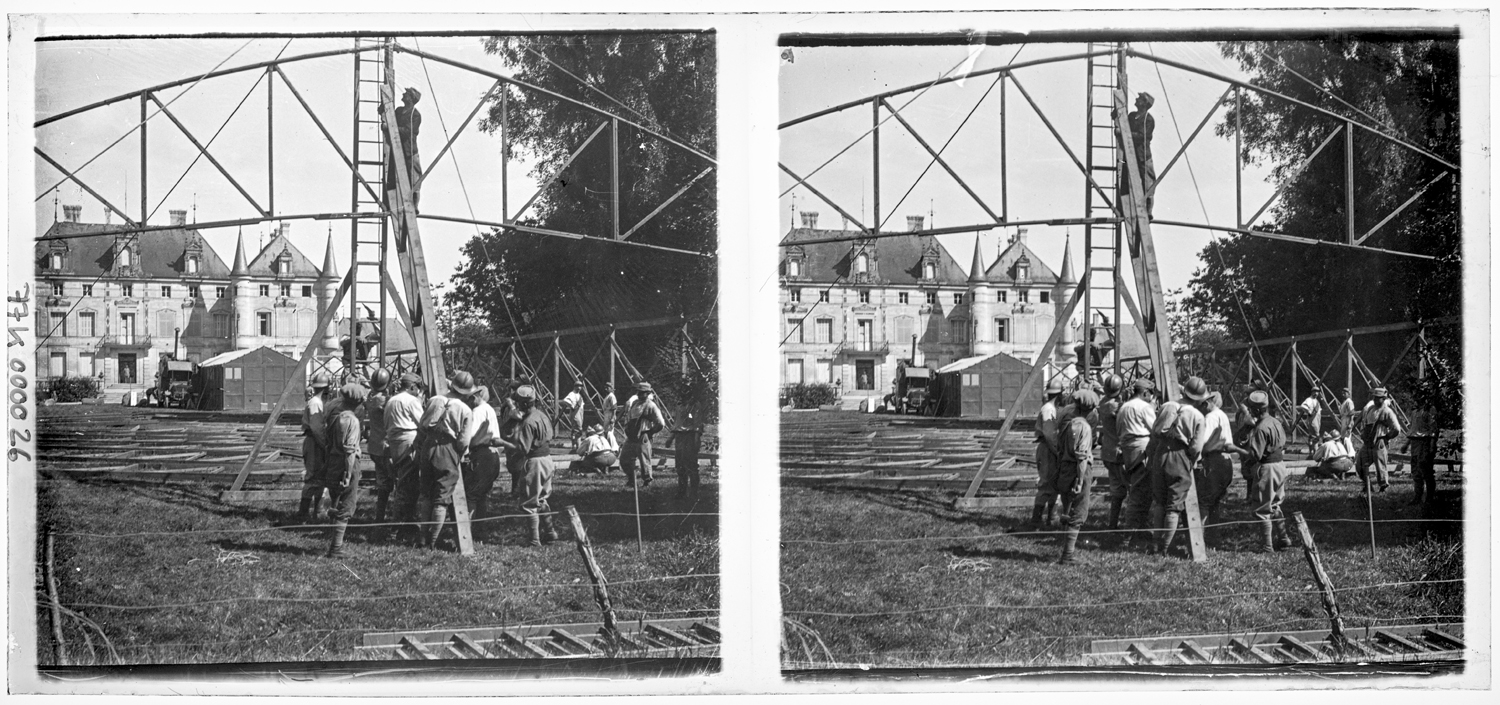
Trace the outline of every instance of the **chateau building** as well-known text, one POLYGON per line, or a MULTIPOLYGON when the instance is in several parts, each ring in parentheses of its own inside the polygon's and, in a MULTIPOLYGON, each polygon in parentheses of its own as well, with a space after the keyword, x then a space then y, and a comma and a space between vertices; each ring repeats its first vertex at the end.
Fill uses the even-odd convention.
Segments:
MULTIPOLYGON (((125 226, 79 222, 80 206, 64 206, 65 220, 53 224, 36 246, 38 377, 99 376, 114 390, 143 389, 152 385, 160 356, 174 354, 196 363, 227 351, 265 346, 299 357, 339 284, 330 237, 321 267, 315 265, 289 240, 290 224, 283 224, 259 252, 247 258, 242 235, 229 266, 186 220, 186 211, 170 211, 172 229, 142 233, 119 233, 125 226)), ((339 352, 339 323, 332 323, 323 333, 319 354, 339 352)))
MULTIPOLYGON (((1018 229, 995 259, 986 265, 981 258, 976 232, 974 255, 966 271, 934 236, 915 235, 835 242, 803 242, 852 234, 848 230, 818 229, 816 212, 802 212, 802 227, 791 229, 781 249, 780 298, 782 317, 782 383, 834 383, 845 395, 872 396, 888 393, 901 359, 937 368, 962 358, 999 352, 1033 363, 1077 282, 1069 254, 1064 254, 1059 275, 1026 245, 1026 229, 1018 229)), ((1052 359, 1060 364, 1074 361, 1074 333, 1067 327, 1052 359)), ((922 230, 923 216, 908 216, 908 231, 922 230)))

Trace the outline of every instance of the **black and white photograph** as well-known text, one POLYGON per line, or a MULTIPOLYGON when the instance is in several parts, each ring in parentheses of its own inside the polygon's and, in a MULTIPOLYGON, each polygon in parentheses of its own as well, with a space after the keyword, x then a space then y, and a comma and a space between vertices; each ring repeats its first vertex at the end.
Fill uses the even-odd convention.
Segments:
POLYGON ((1489 231, 1465 232, 1460 191, 1483 152, 1461 142, 1463 121, 1488 115, 1460 92, 1460 44, 1476 39, 1453 23, 1365 30, 1261 31, 962 32, 945 35, 784 34, 780 40, 778 268, 783 676, 794 682, 870 677, 872 672, 1077 671, 1176 674, 1422 676, 1428 684, 1465 671, 1476 645, 1467 603, 1466 565, 1488 566, 1488 544, 1465 545, 1465 521, 1489 510, 1488 485, 1466 461, 1466 429, 1465 338, 1491 334, 1464 324, 1466 242, 1489 231))
POLYGON ((12 492, 12 519, 34 516, 36 591, 34 622, 36 675, 41 684, 133 678, 429 677, 434 678, 704 678, 720 671, 716 37, 714 31, 629 29, 535 32, 514 21, 417 34, 357 32, 236 36, 232 25, 154 36, 68 36, 60 22, 18 51, 34 52, 34 153, 33 185, 11 184, 32 196, 36 232, 10 234, 12 258, 34 257, 34 283, 7 293, 14 326, 33 323, 34 356, 11 351, 11 371, 34 370, 34 452, 12 446, 10 461, 35 461, 27 498, 12 492))

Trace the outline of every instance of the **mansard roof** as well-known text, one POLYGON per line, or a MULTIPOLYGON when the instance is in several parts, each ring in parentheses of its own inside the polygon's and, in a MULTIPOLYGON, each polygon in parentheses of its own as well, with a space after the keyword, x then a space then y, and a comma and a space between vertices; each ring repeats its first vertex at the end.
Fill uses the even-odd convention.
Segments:
MULTIPOLYGON (((783 259, 790 248, 799 247, 803 253, 804 259, 801 279, 816 282, 832 282, 842 277, 849 279, 854 252, 854 241, 799 245, 799 241, 849 235, 852 231, 806 228, 793 228, 783 243, 783 259)), ((869 242, 876 252, 874 275, 879 283, 898 285, 923 285, 921 268, 923 252, 931 236, 910 235, 906 236, 884 237, 869 242)), ((937 254, 936 285, 966 285, 969 274, 941 244, 934 241, 937 254)), ((781 275, 785 275, 784 260, 781 266, 781 275)))
MULTIPOLYGON (((139 257, 137 263, 145 277, 175 279, 186 275, 186 256, 189 244, 196 239, 201 245, 202 254, 197 276, 205 278, 228 278, 230 269, 194 228, 185 227, 137 234, 134 240, 139 257)), ((63 240, 40 240, 35 243, 36 266, 39 273, 47 272, 47 256, 56 244, 65 244, 68 250, 66 274, 77 276, 98 276, 113 269, 115 232, 125 229, 125 225, 70 222, 57 222, 50 227, 43 237, 78 236, 63 240)))

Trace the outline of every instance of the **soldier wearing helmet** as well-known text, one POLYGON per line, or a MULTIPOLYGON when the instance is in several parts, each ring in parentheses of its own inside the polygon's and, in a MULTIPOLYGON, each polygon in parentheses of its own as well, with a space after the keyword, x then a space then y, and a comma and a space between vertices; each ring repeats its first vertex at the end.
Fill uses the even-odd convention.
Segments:
POLYGON ((384 409, 389 397, 388 389, 391 385, 391 374, 389 370, 382 368, 376 370, 371 377, 369 393, 362 405, 363 422, 369 453, 376 470, 376 498, 375 523, 383 523, 386 518, 390 496, 395 486, 394 470, 386 449, 386 437, 387 431, 384 419, 384 409))
POLYGON ((1059 463, 1054 488, 1061 501, 1061 522, 1067 531, 1059 564, 1070 564, 1076 562, 1074 553, 1081 528, 1087 520, 1092 482, 1091 474, 1093 457, 1094 435, 1093 428, 1087 418, 1098 406, 1100 397, 1091 389, 1082 389, 1072 395, 1074 412, 1063 425, 1059 435, 1059 463))
POLYGON ((458 370, 449 381, 449 393, 430 397, 418 426, 417 454, 418 468, 418 510, 423 518, 430 522, 421 539, 421 546, 434 548, 448 517, 448 506, 453 500, 453 491, 462 474, 461 463, 468 450, 471 412, 467 398, 475 393, 478 387, 471 373, 458 370))
POLYGON ((318 516, 325 484, 323 475, 325 462, 327 403, 333 395, 330 376, 325 370, 314 373, 309 383, 312 392, 303 409, 301 420, 301 427, 303 436, 302 453, 304 468, 303 488, 295 521, 302 524, 318 516))
POLYGON ((1207 426, 1203 411, 1209 396, 1207 385, 1200 377, 1192 376, 1182 383, 1180 399, 1162 404, 1152 429, 1151 448, 1148 452, 1147 467, 1151 475, 1153 524, 1157 531, 1153 552, 1165 555, 1170 549, 1185 510, 1187 493, 1192 486, 1194 466, 1200 458, 1207 438, 1207 426))
POLYGON ((1116 374, 1108 374, 1103 378, 1102 395, 1096 411, 1098 422, 1097 431, 1100 448, 1099 459, 1107 470, 1109 482, 1109 504, 1108 526, 1111 531, 1118 530, 1120 514, 1128 489, 1119 447, 1118 416, 1122 403, 1119 397, 1123 387, 1123 378, 1116 374))
POLYGON ((1134 383, 1132 397, 1121 405, 1116 417, 1116 432, 1118 437, 1120 460, 1126 487, 1121 523, 1131 532, 1132 543, 1145 540, 1145 534, 1139 533, 1148 529, 1149 514, 1152 498, 1150 475, 1146 467, 1146 460, 1152 428, 1156 422, 1157 412, 1154 402, 1155 386, 1150 379, 1137 379, 1134 383))
POLYGON ((329 549, 326 555, 331 558, 339 558, 344 556, 344 538, 348 524, 357 507, 360 473, 360 451, 361 425, 356 412, 366 399, 366 389, 356 382, 349 382, 340 391, 340 403, 333 410, 327 424, 324 480, 330 496, 330 506, 333 524, 329 549))
POLYGON ((1057 495, 1055 488, 1058 469, 1059 435, 1059 402, 1064 390, 1061 378, 1053 378, 1046 386, 1044 402, 1036 415, 1035 428, 1037 446, 1036 457, 1039 479, 1029 526, 1051 525, 1055 519, 1054 513, 1057 495))

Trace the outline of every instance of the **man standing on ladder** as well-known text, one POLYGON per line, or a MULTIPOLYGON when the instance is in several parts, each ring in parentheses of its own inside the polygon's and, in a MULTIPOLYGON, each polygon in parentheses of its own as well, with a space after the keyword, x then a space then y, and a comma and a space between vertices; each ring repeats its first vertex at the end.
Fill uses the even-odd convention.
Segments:
MULTIPOLYGON (((407 88, 402 97, 402 106, 395 109, 396 122, 402 144, 410 182, 412 187, 412 209, 416 211, 419 200, 419 190, 418 185, 421 172, 417 140, 421 124, 421 113, 414 107, 421 97, 421 92, 414 88, 407 88)), ((384 186, 388 192, 393 192, 398 184, 395 169, 395 160, 387 156, 387 166, 384 186)))
MULTIPOLYGON (((1146 193, 1146 208, 1148 218, 1152 213, 1154 201, 1153 190, 1156 179, 1150 144, 1154 129, 1154 119, 1148 112, 1154 103, 1154 98, 1148 93, 1143 92, 1137 95, 1135 103, 1137 110, 1126 115, 1130 129, 1144 192, 1146 193)), ((1119 192, 1122 199, 1129 194, 1129 179, 1120 179, 1119 192)), ((1111 118, 1117 118, 1116 112, 1112 111, 1111 118)), ((1120 170, 1121 175, 1125 173, 1122 163, 1120 170)))

